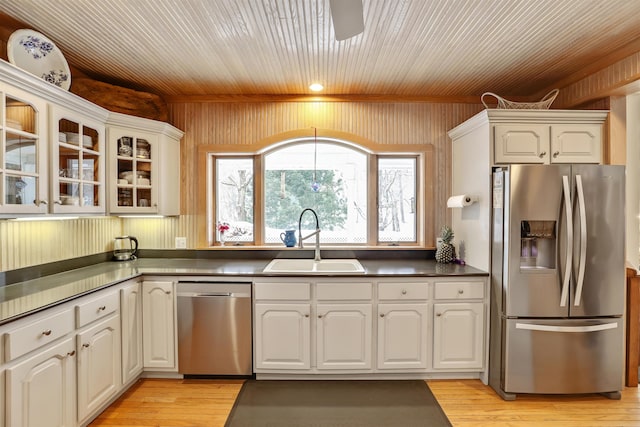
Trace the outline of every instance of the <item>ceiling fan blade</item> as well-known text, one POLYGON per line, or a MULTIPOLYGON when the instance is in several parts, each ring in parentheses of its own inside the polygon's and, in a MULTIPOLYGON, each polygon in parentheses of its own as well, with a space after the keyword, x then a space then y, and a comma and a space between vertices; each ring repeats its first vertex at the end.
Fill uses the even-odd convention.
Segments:
POLYGON ((336 40, 340 41, 347 39, 363 32, 364 30, 363 5, 362 0, 330 0, 330 8, 336 40))

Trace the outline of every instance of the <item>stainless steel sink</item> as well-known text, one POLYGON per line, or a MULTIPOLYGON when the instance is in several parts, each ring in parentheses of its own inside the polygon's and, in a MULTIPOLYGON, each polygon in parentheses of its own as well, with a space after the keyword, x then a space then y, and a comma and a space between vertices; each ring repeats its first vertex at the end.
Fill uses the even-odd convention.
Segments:
POLYGON ((363 274, 365 270, 358 260, 354 259, 325 259, 318 261, 311 259, 274 259, 263 270, 264 273, 289 273, 312 274, 328 274, 332 273, 355 274, 363 274))

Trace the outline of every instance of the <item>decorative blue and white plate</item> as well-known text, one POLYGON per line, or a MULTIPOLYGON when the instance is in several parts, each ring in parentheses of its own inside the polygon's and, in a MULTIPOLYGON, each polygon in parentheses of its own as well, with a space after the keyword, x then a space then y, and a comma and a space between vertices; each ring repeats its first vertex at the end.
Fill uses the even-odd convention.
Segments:
POLYGON ((7 55, 10 62, 22 69, 68 91, 71 84, 71 73, 67 62, 62 53, 55 45, 55 44, 42 34, 29 29, 21 29, 12 33, 8 41, 7 50, 7 55))

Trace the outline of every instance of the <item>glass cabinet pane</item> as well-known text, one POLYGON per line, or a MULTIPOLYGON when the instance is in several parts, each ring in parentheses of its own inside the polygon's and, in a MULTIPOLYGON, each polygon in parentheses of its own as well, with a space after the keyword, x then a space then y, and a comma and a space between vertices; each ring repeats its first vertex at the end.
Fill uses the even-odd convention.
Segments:
POLYGON ((20 100, 14 98, 10 96, 6 96, 6 111, 5 126, 10 129, 31 133, 35 133, 36 129, 36 121, 37 113, 33 106, 20 100))
POLYGON ((97 130, 84 126, 83 129, 83 147, 89 150, 95 151, 99 151, 99 136, 97 130))
POLYGON ((8 173, 5 176, 5 194, 4 203, 12 205, 28 205, 33 206, 37 197, 37 178, 33 177, 12 175, 8 173))
POLYGON ((31 137, 22 136, 8 131, 6 134, 6 149, 4 169, 33 173, 37 173, 37 140, 31 137))

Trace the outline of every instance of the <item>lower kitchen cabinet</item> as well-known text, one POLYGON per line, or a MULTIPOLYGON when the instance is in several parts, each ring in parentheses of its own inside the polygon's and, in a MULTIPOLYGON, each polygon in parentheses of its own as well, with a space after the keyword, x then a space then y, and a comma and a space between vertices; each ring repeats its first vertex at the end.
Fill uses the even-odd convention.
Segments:
POLYGON ((462 302, 458 303, 434 303, 433 369, 482 369, 484 364, 484 344, 485 340, 484 333, 485 311, 483 302, 462 302))
POLYGON ((427 369, 428 329, 428 312, 429 306, 425 303, 418 304, 386 303, 379 303, 378 308, 377 365, 378 369, 427 369))
POLYGON ((120 316, 115 314, 77 334, 77 351, 78 359, 77 366, 78 420, 81 422, 98 409, 119 391, 121 383, 121 358, 120 316))
POLYGON ((175 281, 164 281, 146 280, 142 282, 143 326, 143 362, 144 368, 175 371, 177 367, 176 327, 176 314, 175 281))
POLYGON ((338 369, 369 370, 372 366, 371 358, 372 322, 371 318, 372 304, 317 304, 316 337, 316 363, 317 369, 338 369))
POLYGON ((73 337, 68 337, 49 345, 6 370, 6 421, 8 427, 68 427, 76 425, 75 405, 76 401, 76 351, 73 337))
POLYGON ((138 377, 143 369, 142 327, 142 305, 141 284, 137 281, 123 285, 120 291, 122 342, 122 383, 126 385, 138 377))
POLYGON ((311 368, 310 349, 310 303, 282 303, 278 304, 256 303, 254 311, 255 329, 254 351, 255 355, 255 369, 278 369, 307 370, 311 368))

